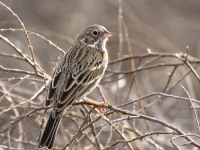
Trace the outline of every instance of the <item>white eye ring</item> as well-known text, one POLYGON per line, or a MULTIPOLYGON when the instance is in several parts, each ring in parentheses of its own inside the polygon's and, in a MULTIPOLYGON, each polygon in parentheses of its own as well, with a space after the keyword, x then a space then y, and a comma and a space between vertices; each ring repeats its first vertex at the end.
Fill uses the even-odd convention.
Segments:
POLYGON ((95 37, 96 36, 98 35, 98 31, 94 30, 93 29, 92 33, 95 37))

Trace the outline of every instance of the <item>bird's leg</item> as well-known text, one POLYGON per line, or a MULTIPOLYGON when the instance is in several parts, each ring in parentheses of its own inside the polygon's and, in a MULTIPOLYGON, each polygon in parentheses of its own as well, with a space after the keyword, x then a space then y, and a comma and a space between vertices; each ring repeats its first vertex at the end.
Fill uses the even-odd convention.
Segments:
POLYGON ((106 111, 106 106, 107 108, 108 104, 107 102, 98 102, 89 98, 85 97, 84 100, 88 103, 95 106, 95 107, 99 107, 100 109, 100 115, 103 116, 103 115, 106 111))

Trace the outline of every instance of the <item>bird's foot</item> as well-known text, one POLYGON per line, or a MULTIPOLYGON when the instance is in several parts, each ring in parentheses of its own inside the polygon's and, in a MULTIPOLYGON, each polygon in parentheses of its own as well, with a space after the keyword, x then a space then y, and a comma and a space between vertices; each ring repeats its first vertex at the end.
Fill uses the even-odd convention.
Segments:
POLYGON ((98 102, 94 100, 88 98, 84 98, 85 101, 90 104, 96 107, 99 107, 101 109, 99 110, 100 112, 101 117, 103 117, 103 115, 104 115, 106 111, 106 107, 110 106, 109 105, 108 102, 98 102))

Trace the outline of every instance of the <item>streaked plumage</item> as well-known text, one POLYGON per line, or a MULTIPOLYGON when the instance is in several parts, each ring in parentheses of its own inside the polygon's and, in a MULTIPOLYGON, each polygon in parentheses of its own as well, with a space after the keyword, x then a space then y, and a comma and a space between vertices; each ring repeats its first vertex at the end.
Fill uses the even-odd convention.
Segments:
POLYGON ((107 66, 108 60, 107 52, 105 46, 107 39, 113 35, 113 34, 109 32, 106 28, 100 25, 93 25, 84 29, 77 37, 74 44, 66 53, 61 59, 56 68, 51 82, 49 88, 46 101, 46 106, 53 104, 53 109, 49 117, 49 119, 43 133, 39 143, 39 147, 47 146, 50 150, 53 146, 56 132, 57 132, 58 126, 61 119, 64 111, 66 107, 73 103, 77 99, 83 98, 91 92, 97 86, 101 79, 105 71, 107 66))

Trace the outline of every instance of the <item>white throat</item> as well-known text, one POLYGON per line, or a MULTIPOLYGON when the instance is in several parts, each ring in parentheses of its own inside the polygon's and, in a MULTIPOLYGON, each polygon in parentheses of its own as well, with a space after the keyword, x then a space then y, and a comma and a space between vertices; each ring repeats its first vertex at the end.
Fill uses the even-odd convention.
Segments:
POLYGON ((108 38, 106 38, 103 40, 102 49, 105 50, 106 50, 106 43, 108 40, 108 38))
POLYGON ((96 49, 99 49, 99 46, 102 50, 106 50, 106 43, 108 40, 108 38, 105 38, 97 40, 94 44, 88 44, 86 43, 82 40, 80 41, 89 47, 96 49), (101 45, 98 44, 102 43, 101 44, 101 45))

